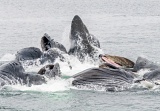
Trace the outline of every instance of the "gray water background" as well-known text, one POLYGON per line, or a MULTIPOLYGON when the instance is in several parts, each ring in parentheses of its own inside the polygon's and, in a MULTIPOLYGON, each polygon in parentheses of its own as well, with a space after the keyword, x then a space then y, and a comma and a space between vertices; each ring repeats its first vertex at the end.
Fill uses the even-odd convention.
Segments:
MULTIPOLYGON (((33 46, 40 48, 40 40, 44 33, 48 33, 51 37, 60 42, 64 39, 68 38, 71 21, 74 15, 79 15, 87 27, 89 31, 99 39, 102 48, 106 53, 116 55, 123 56, 135 61, 138 56, 144 56, 155 62, 160 62, 160 43, 160 0, 91 0, 33 0, 0 0, 0 58, 7 53, 13 54, 21 48, 33 46)), ((160 92, 158 91, 142 90, 115 92, 84 91, 72 89, 68 91, 56 92, 45 92, 1 90, 0 93, 0 110, 3 111, 74 111, 128 111, 132 110, 137 111, 151 111, 160 110, 160 98, 159 100, 160 92)), ((62 44, 66 44, 63 41, 62 44)))

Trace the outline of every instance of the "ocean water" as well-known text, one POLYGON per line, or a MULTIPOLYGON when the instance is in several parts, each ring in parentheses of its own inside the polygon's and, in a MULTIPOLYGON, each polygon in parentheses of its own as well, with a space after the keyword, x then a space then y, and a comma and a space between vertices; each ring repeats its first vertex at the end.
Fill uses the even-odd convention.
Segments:
MULTIPOLYGON (((15 58, 14 54, 19 50, 23 48, 32 46, 40 48, 40 40, 44 33, 48 33, 53 38, 57 41, 65 45, 66 48, 69 49, 69 36, 71 21, 75 15, 79 15, 82 19, 91 34, 95 35, 99 40, 104 53, 126 57, 136 62, 137 56, 143 56, 155 62, 159 63, 160 61, 160 20, 160 0, 100 0, 102 1, 94 0, 45 0, 2 0, 0 2, 0 61, 4 62, 12 60, 15 58)), ((102 90, 94 90, 78 89, 70 85, 72 80, 67 78, 85 69, 92 67, 96 67, 98 66, 88 63, 80 64, 75 58, 71 58, 71 65, 73 65, 73 70, 70 70, 65 63, 60 63, 61 68, 64 78, 59 78, 50 81, 45 85, 28 87, 19 85, 11 86, 7 86, 1 89, 0 90, 0 111, 77 111, 128 111, 132 110, 137 111, 141 110, 146 111, 156 111, 160 110, 159 102, 160 88, 156 87, 149 89, 142 86, 138 87, 134 86, 131 90, 127 91, 110 92, 106 92, 102 90)), ((33 66, 31 67, 25 67, 26 71, 38 71, 40 67, 33 66)))

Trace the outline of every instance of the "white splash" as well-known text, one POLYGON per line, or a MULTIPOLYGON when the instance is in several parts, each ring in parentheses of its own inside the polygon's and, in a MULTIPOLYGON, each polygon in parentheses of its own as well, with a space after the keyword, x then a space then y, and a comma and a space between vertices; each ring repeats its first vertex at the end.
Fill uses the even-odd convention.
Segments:
POLYGON ((60 64, 60 68, 62 73, 62 75, 67 76, 73 76, 73 75, 89 68, 96 67, 97 67, 99 66, 88 62, 82 63, 75 57, 74 56, 70 56, 66 55, 65 57, 67 57, 68 61, 69 59, 70 64, 72 67, 72 69, 70 69, 68 63, 66 62, 62 62, 58 59, 56 59, 55 64, 56 62, 60 64))
POLYGON ((71 84, 70 80, 60 79, 60 78, 55 80, 53 79, 48 81, 47 84, 37 85, 33 85, 30 87, 23 85, 18 84, 16 85, 8 86, 6 87, 11 87, 12 90, 27 91, 31 91, 46 92, 53 92, 62 91, 69 90, 70 88, 70 82, 71 84))
MULTIPOLYGON (((90 62, 81 63, 76 57, 67 55, 64 55, 66 59, 67 60, 71 63, 69 63, 72 67, 72 69, 70 69, 67 61, 65 62, 63 62, 58 59, 56 59, 55 63, 59 63, 62 74, 62 76, 67 76, 67 79, 63 78, 59 78, 53 79, 48 81, 47 84, 37 85, 33 85, 30 87, 29 87, 25 85, 19 85, 21 84, 14 85, 4 86, 12 90, 29 91, 47 92, 58 92, 60 91, 71 90, 69 89, 74 87, 71 85, 72 79, 73 81, 72 77, 73 75, 82 71, 89 68, 94 67, 98 67, 98 65, 91 64, 90 62)), ((34 64, 26 66, 22 66, 24 67, 26 72, 36 73, 43 67, 49 63, 46 63, 42 65, 37 64, 39 65, 34 64)), ((36 64, 36 61, 35 62, 36 64)))
POLYGON ((70 25, 66 27, 65 27, 64 31, 62 35, 61 42, 65 47, 68 52, 69 49, 71 44, 70 43, 70 39, 69 38, 70 34, 67 32, 70 32, 70 25))
POLYGON ((150 72, 150 70, 148 69, 142 69, 138 71, 137 74, 142 77, 144 74, 150 72))
MULTIPOLYGON (((56 59, 55 63, 59 63, 62 74, 62 76, 68 76, 66 77, 70 79, 59 78, 53 79, 48 81, 47 84, 37 85, 33 85, 30 87, 29 87, 25 85, 16 84, 18 85, 5 86, 11 88, 12 90, 29 91, 47 92, 56 92, 61 91, 70 90, 71 87, 72 89, 76 88, 71 85, 72 80, 72 76, 84 70, 95 67, 97 67, 100 65, 97 63, 93 64, 92 62, 87 61, 83 63, 80 62, 76 57, 67 55, 67 54, 62 55, 67 59, 65 60, 67 61, 63 62, 58 59, 56 59), (72 67, 72 69, 68 66, 71 65, 72 67)), ((153 90, 157 89, 157 85, 154 84, 154 83, 147 81, 142 81, 141 84, 135 84, 131 87, 136 88, 140 88, 155 89, 153 90)), ((37 65, 33 64, 26 67, 24 67, 26 72, 31 72, 36 73, 43 67, 49 63, 46 63, 42 65, 37 65)), ((1 61, 10 61, 15 59, 15 55, 13 54, 5 54, 0 60, 1 61)), ((146 69, 144 69, 137 72, 138 77, 139 76, 138 78, 142 78, 145 73, 150 72, 150 70, 146 69)), ((97 87, 93 89, 99 91, 105 91, 105 89, 100 87, 101 88, 97 87)), ((88 88, 80 88, 77 90, 88 90, 88 88)), ((38 62, 38 59, 37 61, 34 62, 38 62)))

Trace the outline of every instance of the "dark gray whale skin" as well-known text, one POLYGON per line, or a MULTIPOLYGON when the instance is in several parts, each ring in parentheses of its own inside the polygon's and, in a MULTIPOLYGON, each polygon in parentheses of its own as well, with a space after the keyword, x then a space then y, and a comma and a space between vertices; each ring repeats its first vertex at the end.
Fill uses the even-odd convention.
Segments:
POLYGON ((134 74, 133 74, 129 72, 127 72, 121 69, 117 69, 103 68, 90 68, 92 69, 88 69, 77 74, 73 76, 74 79, 72 83, 75 86, 83 86, 94 85, 103 86, 107 89, 106 90, 110 91, 114 91, 115 88, 119 88, 124 87, 128 85, 130 85, 134 82, 134 78, 135 78, 134 74))
POLYGON ((143 76, 143 80, 150 80, 148 81, 160 80, 160 68, 156 69, 150 72, 144 74, 143 76))
POLYGON ((51 37, 47 34, 45 33, 43 37, 41 39, 41 45, 42 51, 46 51, 51 48, 56 48, 66 53, 67 53, 66 48, 61 44, 55 41, 53 40, 55 39, 51 39, 51 37))
POLYGON ((88 55, 89 57, 93 58, 94 54, 96 51, 95 47, 100 48, 100 44, 98 40, 94 36, 90 34, 87 28, 84 24, 81 19, 77 14, 73 19, 71 25, 71 29, 70 36, 71 46, 69 50, 68 54, 72 55, 77 56, 78 59, 83 62, 85 57, 88 55))
POLYGON ((27 47, 29 48, 24 48, 18 51, 16 55, 16 60, 21 61, 28 60, 32 60, 40 58, 42 55, 42 53, 39 48, 33 47, 27 47))
POLYGON ((64 58, 63 54, 67 54, 66 48, 61 44, 55 41, 53 40, 55 39, 51 39, 51 37, 47 34, 45 33, 43 37, 41 39, 41 45, 43 53, 40 60, 41 64, 42 64, 47 61, 50 63, 54 63, 55 59, 59 57, 61 61, 64 61, 62 62, 66 61, 65 56, 64 58))
POLYGON ((47 61, 51 63, 55 63, 54 62, 56 58, 60 58, 61 61, 65 61, 65 57, 62 55, 62 51, 57 50, 56 48, 51 48, 53 49, 48 49, 47 51, 43 52, 42 56, 41 57, 40 61, 42 64, 46 62, 47 61))
POLYGON ((34 74, 26 73, 20 62, 19 62, 15 60, 16 61, 12 61, 8 63, 4 64, 0 66, 0 86, 6 85, 10 85, 19 83, 23 85, 29 85, 27 86, 36 85, 40 85, 44 83, 46 83, 46 81, 45 76, 37 74, 34 74))
POLYGON ((142 79, 134 81, 136 82, 134 83, 140 83, 142 81, 149 81, 156 84, 156 85, 160 85, 160 84, 155 81, 159 81, 160 79, 160 68, 156 68, 158 69, 153 70, 150 72, 144 74, 142 79))
POLYGON ((138 57, 138 58, 133 68, 133 71, 136 72, 142 69, 146 69, 153 70, 160 68, 159 66, 151 61, 150 61, 147 59, 142 57, 138 57))
POLYGON ((57 76, 60 77, 61 75, 60 67, 58 63, 54 64, 55 65, 51 64, 50 64, 43 67, 38 71, 38 74, 43 75, 44 75, 49 78, 52 78, 57 76))

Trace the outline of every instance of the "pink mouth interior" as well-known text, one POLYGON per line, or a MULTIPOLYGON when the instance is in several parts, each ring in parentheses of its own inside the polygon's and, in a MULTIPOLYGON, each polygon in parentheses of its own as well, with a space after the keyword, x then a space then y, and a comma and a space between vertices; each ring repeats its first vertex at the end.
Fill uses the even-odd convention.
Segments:
POLYGON ((116 63, 112 60, 105 57, 102 57, 102 61, 103 60, 108 63, 112 65, 118 67, 122 67, 116 63))

